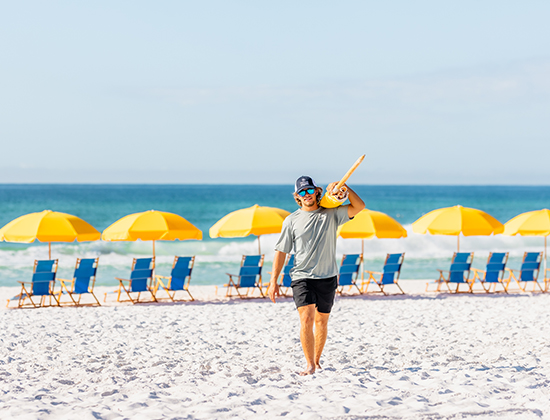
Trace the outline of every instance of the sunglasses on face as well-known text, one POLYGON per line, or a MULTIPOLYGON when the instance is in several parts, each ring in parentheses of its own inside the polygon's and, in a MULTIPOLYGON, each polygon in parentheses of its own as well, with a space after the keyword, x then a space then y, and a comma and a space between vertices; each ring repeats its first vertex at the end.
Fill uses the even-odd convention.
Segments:
POLYGON ((305 190, 303 190, 299 192, 298 193, 299 196, 303 197, 307 194, 312 195, 315 193, 315 188, 309 188, 305 190))

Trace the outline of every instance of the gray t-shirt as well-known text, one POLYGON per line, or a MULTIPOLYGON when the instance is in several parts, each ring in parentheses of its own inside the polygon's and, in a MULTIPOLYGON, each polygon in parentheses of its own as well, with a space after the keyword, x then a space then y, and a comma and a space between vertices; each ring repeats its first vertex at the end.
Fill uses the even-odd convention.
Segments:
POLYGON ((348 205, 328 209, 322 207, 310 212, 299 209, 290 215, 284 220, 281 235, 275 246, 275 250, 289 254, 294 249, 295 257, 295 265, 290 272, 292 280, 307 278, 312 279, 320 279, 332 277, 338 275, 338 269, 335 256, 336 251, 337 227, 350 220, 348 213, 348 205))

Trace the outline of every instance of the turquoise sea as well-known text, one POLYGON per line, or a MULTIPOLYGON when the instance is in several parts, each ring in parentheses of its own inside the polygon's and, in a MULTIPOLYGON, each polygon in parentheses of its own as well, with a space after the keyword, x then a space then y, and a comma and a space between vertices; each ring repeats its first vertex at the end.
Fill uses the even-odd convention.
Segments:
MULTIPOLYGON (((176 213, 184 217, 203 231, 204 241, 157 242, 157 274, 168 274, 174 255, 197 255, 192 284, 203 285, 221 285, 227 280, 226 272, 237 272, 242 254, 257 253, 256 237, 237 239, 210 239, 208 229, 219 219, 229 212, 256 204, 294 211, 297 207, 291 194, 292 185, 5 185, 0 185, 0 227, 23 214, 49 209, 77 215, 101 231, 118 219, 128 214, 152 209, 176 213)), ((550 207, 550 187, 499 186, 352 186, 370 209, 382 211, 394 217, 409 230, 409 237, 404 239, 365 240, 365 269, 380 270, 386 252, 406 252, 402 279, 433 279, 436 275, 436 268, 448 268, 451 256, 456 249, 456 237, 418 235, 411 232, 411 223, 424 214, 434 209, 458 204, 487 211, 503 223, 522 212, 550 207)), ((150 256, 152 252, 151 242, 108 242, 99 241, 87 243, 64 243, 52 244, 52 258, 59 258, 59 277, 71 277, 76 257, 100 257, 97 285, 116 285, 115 276, 127 277, 133 257, 150 256)), ((499 235, 492 237, 461 237, 461 251, 475 251, 474 267, 483 268, 490 251, 510 251, 509 268, 518 267, 524 251, 543 250, 544 238, 508 237, 499 235)), ((1 242, 0 247, 0 286, 17 286, 16 280, 30 279, 33 261, 37 259, 47 259, 48 253, 47 243, 19 244, 1 242)), ((274 245, 278 235, 266 235, 261 238, 262 252, 266 254, 265 277, 270 270, 274 245)), ((361 251, 361 241, 339 239, 337 250, 339 260, 343 254, 361 251)))

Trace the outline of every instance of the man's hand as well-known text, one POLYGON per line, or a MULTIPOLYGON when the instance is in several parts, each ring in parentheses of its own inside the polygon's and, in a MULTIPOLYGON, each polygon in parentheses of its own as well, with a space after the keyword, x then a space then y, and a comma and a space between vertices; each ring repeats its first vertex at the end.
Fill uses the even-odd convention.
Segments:
POLYGON ((328 194, 334 195, 333 192, 334 187, 339 183, 337 182, 333 182, 329 184, 328 183, 327 189, 328 190, 326 190, 328 194))
POLYGON ((272 302, 275 303, 276 301, 276 297, 280 297, 279 286, 276 282, 270 282, 270 284, 268 290, 268 295, 272 302))

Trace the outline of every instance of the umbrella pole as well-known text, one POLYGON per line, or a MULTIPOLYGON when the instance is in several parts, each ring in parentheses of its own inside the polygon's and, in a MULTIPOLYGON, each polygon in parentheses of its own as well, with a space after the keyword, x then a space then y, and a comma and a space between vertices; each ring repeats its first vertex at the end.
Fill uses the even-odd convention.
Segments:
POLYGON ((51 242, 48 242, 49 254, 49 260, 51 260, 51 242))
POLYGON ((152 241, 153 251, 153 256, 155 259, 155 240, 152 241))
POLYGON ((261 254, 260 240, 260 236, 262 235, 258 235, 258 252, 260 256, 261 254))
POLYGON ((457 252, 460 252, 460 239, 459 241, 460 236, 459 235, 461 234, 458 234, 457 237, 457 252))
POLYGON ((363 284, 364 278, 364 239, 362 239, 362 244, 361 253, 362 257, 361 262, 361 278, 363 284))
POLYGON ((544 253, 544 278, 546 279, 547 260, 547 236, 545 236, 544 241, 545 248, 544 253))

